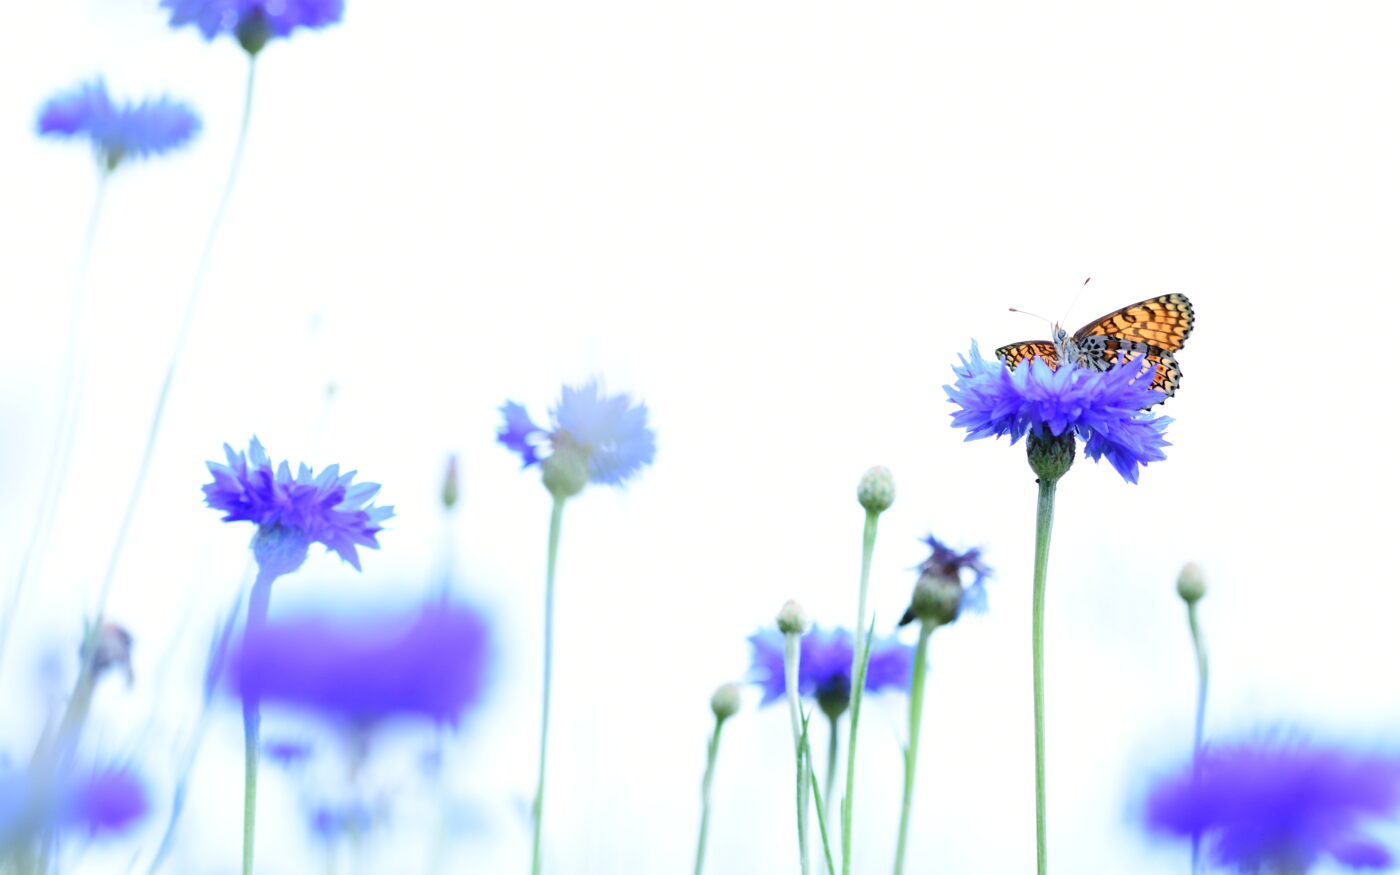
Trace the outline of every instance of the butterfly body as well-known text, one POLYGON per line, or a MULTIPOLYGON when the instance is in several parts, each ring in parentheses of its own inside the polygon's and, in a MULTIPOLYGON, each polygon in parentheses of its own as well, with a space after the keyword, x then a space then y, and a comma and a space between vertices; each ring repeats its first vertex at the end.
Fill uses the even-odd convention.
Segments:
POLYGON ((1152 388, 1173 396, 1180 383, 1181 371, 1174 353, 1181 349, 1194 326, 1194 311, 1188 298, 1180 294, 1166 294, 1133 304, 1094 320, 1071 335, 1056 323, 1052 340, 1035 340, 1009 344, 996 350, 996 355, 1012 369, 1027 358, 1038 357, 1053 369, 1066 362, 1093 370, 1103 371, 1127 361, 1141 360, 1144 373, 1153 367, 1152 388))

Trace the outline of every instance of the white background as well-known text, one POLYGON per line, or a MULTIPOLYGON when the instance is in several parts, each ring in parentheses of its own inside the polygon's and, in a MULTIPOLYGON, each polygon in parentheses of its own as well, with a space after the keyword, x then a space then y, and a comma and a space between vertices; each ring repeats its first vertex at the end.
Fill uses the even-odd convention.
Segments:
MULTIPOLYGON (((1400 16, 1389 3, 968 4, 780 2, 350 3, 343 25, 271 44, 261 58, 250 144, 109 610, 135 634, 136 686, 103 688, 90 738, 93 755, 133 760, 151 777, 157 809, 140 842, 149 850, 165 817, 173 763, 193 724, 204 647, 245 573, 248 525, 223 525, 202 505, 203 461, 258 434, 273 457, 358 468, 399 511, 360 575, 317 549, 303 571, 278 583, 273 605, 409 601, 436 586, 450 539, 459 591, 493 613, 497 656, 490 699, 454 740, 447 762, 462 824, 448 872, 523 872, 535 765, 547 494, 493 438, 501 402, 517 399, 541 419, 562 384, 594 376, 647 402, 658 438, 657 463, 624 492, 593 486, 569 506, 563 527, 546 871, 559 874, 690 872, 711 690, 745 673, 749 635, 794 596, 824 625, 854 623, 861 523, 854 485, 872 463, 894 469, 900 497, 882 521, 871 589, 878 626, 887 631, 905 604, 925 533, 987 550, 991 611, 935 634, 909 872, 1020 874, 1034 867, 1029 621, 1034 484, 1020 446, 961 442, 942 390, 958 353, 1048 333, 1012 305, 1077 325, 1130 302, 1173 290, 1191 296, 1199 324, 1184 352, 1168 461, 1147 467, 1138 486, 1082 459, 1062 483, 1051 563, 1047 644, 1051 861, 1057 873, 1184 873, 1185 850, 1144 840, 1133 812, 1146 781, 1188 748, 1195 679, 1176 570, 1200 561, 1212 590, 1200 609, 1212 656, 1211 737, 1280 731, 1393 748, 1397 721, 1395 356, 1400 137, 1394 124, 1400 16), (436 497, 447 453, 461 457, 464 499, 446 524, 436 497)), ((45 712, 36 673, 47 653, 71 673, 83 609, 93 598, 235 137, 246 63, 234 44, 169 30, 153 2, 53 0, 11 8, 0 66, 0 329, 0 569, 13 581, 54 427, 67 309, 95 178, 86 149, 33 135, 41 101, 100 71, 118 96, 167 93, 198 105, 206 127, 192 149, 115 175, 93 259, 83 326, 88 367, 73 473, 41 575, 26 597, 3 671, 5 750, 21 761, 45 712)), ((722 742, 707 872, 795 872, 787 715, 750 695, 722 742)), ((242 740, 233 708, 215 713, 171 871, 236 871, 242 740)), ((869 699, 855 802, 858 872, 888 871, 897 823, 904 697, 869 699)), ((263 790, 259 872, 300 874, 313 865, 298 795, 335 793, 338 751, 324 745, 311 788, 268 768, 263 790)), ((414 871, 432 823, 403 790, 392 829, 361 871, 414 871)), ((406 730, 364 777, 369 786, 399 787, 426 735, 406 730)), ((126 847, 87 855, 79 871, 126 871, 126 847)))

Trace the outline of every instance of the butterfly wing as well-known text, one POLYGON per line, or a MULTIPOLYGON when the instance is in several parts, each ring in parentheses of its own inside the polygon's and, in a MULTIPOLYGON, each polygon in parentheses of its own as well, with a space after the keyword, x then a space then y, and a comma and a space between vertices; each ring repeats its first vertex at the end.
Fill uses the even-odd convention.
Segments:
POLYGON ((1057 367, 1058 361, 1053 342, 1046 340, 1033 340, 1009 344, 999 348, 995 352, 996 356, 1004 362, 1007 367, 1014 370, 1020 362, 1033 357, 1039 357, 1053 369, 1057 367))
POLYGON ((1074 333, 1074 340, 1081 344, 1090 336, 1104 336, 1140 342, 1167 352, 1175 352, 1180 350, 1194 327, 1194 311, 1188 298, 1181 294, 1166 294, 1133 304, 1095 320, 1074 333))

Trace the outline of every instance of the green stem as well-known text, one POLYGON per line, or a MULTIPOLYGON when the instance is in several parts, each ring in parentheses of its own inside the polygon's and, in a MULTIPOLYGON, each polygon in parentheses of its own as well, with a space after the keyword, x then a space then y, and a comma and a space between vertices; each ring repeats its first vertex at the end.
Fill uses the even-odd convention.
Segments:
POLYGON ((119 524, 116 536, 99 591, 96 614, 100 616, 111 588, 117 565, 147 478, 162 424, 172 385, 187 342, 201 292, 218 235, 229 205, 245 150, 251 115, 256 65, 250 55, 242 118, 228 175, 204 245, 152 415, 136 476, 119 524))
POLYGON ((801 650, 799 633, 785 633, 785 683, 795 747, 797 771, 796 799, 797 831, 799 846, 800 872, 804 875, 808 875, 810 870, 808 840, 808 801, 804 729, 800 708, 799 675, 801 650))
POLYGON ((707 751, 707 760, 701 788, 702 802, 702 812, 694 871, 695 875, 702 875, 703 865, 706 846, 711 807, 710 803, 712 782, 724 718, 717 717, 711 739, 707 751))
MULTIPOLYGON (((245 770, 242 875, 251 875, 253 869, 259 751, 260 709, 258 700, 251 696, 244 696, 243 713, 245 740, 245 770)), ((264 573, 261 568, 249 595, 249 604, 244 636, 262 627, 266 621, 270 600, 271 586, 277 575, 270 573, 264 573)))
POLYGON ((565 498, 556 496, 553 502, 548 541, 544 626, 544 661, 543 672, 542 717, 539 748, 538 782, 532 810, 534 823, 532 860, 532 875, 540 875, 542 862, 542 819, 546 772, 546 761, 552 677, 554 609, 554 599, 557 556, 565 498))
POLYGON ((111 170, 102 165, 87 226, 79 256, 71 299, 62 378, 59 393, 59 414, 54 445, 45 473, 38 510, 0 623, 0 663, 3 659, 20 602, 32 569, 40 561, 51 532, 59 501, 65 487, 79 409, 80 339, 81 319, 88 275, 111 170))
POLYGON ((865 640, 866 630, 866 604, 869 579, 877 530, 879 512, 867 509, 864 527, 857 623, 855 629, 855 645, 853 650, 852 683, 852 698, 844 793, 841 809, 842 823, 842 875, 850 875, 852 854, 852 822, 853 798, 860 702, 863 689, 869 649, 865 640))
POLYGON ((1033 613, 1032 623, 1035 754, 1037 853, 1037 875, 1046 875, 1048 865, 1046 825, 1046 772, 1044 702, 1044 617, 1046 578, 1054 510, 1056 480, 1042 476, 1038 481, 1038 493, 1034 566, 1033 613))
POLYGON ((829 725, 827 759, 824 796, 828 803, 833 797, 832 793, 835 785, 835 777, 838 766, 840 739, 837 722, 839 718, 828 715, 829 725))
POLYGON ((928 642, 935 625, 928 621, 921 621, 920 635, 916 649, 909 703, 909 737, 905 755, 904 786, 894 874, 902 875, 904 866, 920 735, 926 676, 928 642))
MULTIPOLYGON (((1204 639, 1199 626, 1197 611, 1197 602, 1191 600, 1188 604, 1188 618, 1196 660, 1198 685, 1193 741, 1193 771, 1199 770, 1203 749, 1203 735, 1208 685, 1208 663, 1204 639)), ((1200 834, 1193 835, 1191 854, 1193 875, 1201 871, 1200 846, 1200 834)))
POLYGON ((835 875, 835 868, 830 848, 830 842, 827 829, 827 812, 822 794, 819 788, 811 758, 811 753, 809 745, 806 750, 807 773, 815 801, 823 853, 828 875, 835 875))

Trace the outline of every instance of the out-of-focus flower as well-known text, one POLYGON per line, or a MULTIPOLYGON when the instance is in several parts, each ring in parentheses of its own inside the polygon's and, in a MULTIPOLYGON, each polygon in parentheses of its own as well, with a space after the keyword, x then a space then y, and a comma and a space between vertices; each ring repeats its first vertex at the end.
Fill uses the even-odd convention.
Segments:
POLYGON ((1155 833, 1187 839, 1198 836, 1207 843, 1216 862, 1244 872, 1303 873, 1325 857, 1351 869, 1387 868, 1392 865, 1392 853, 1365 830, 1379 819, 1393 819, 1400 808, 1400 757, 1329 747, 1259 741, 1207 749, 1194 765, 1189 763, 1157 783, 1146 800, 1145 817, 1148 828, 1155 833))
POLYGON ((132 773, 119 769, 105 769, 81 777, 70 785, 67 801, 67 822, 86 829, 91 835, 120 833, 141 819, 148 812, 149 804, 143 784, 132 773))
POLYGON ((124 832, 147 814, 149 805, 144 785, 133 773, 123 768, 105 767, 88 771, 68 769, 40 785, 32 774, 13 772, 0 775, 0 844, 16 841, 23 835, 53 829, 80 831, 94 837, 115 835, 124 832))
POLYGON ((340 21, 344 10, 343 0, 161 0, 161 6, 171 12, 170 25, 176 27, 189 24, 198 28, 207 41, 225 33, 233 35, 247 51, 255 55, 272 37, 288 37, 295 28, 322 28, 340 21))
POLYGON ((287 768, 294 768, 303 764, 310 758, 313 752, 313 748, 311 744, 305 741, 285 739, 263 743, 263 754, 269 759, 287 768))
POLYGON ((201 128, 200 117, 187 104, 164 97, 148 99, 139 103, 115 103, 109 95, 104 80, 100 77, 50 99, 41 108, 37 123, 38 132, 43 135, 68 138, 85 138, 91 142, 101 165, 109 170, 114 169, 127 157, 143 158, 171 151, 191 141, 201 128))
POLYGON ((249 629, 230 659, 229 676, 232 687, 241 697, 313 711, 334 721, 360 726, 399 716, 424 718, 454 726, 465 711, 479 701, 486 681, 489 646, 486 621, 474 611, 455 605, 432 605, 405 616, 373 616, 348 621, 321 618, 269 619, 265 624, 249 629))
POLYGON ((265 572, 275 576, 296 570, 304 562, 310 543, 320 542, 359 571, 357 545, 377 549, 376 533, 382 528, 379 524, 393 515, 393 508, 368 504, 381 487, 374 483, 352 484, 355 471, 340 475, 338 465, 331 465, 317 477, 305 463, 294 478, 285 460, 275 469, 255 436, 246 456, 224 444, 228 465, 207 462, 214 479, 203 487, 208 507, 226 512, 223 521, 251 521, 259 527, 253 542, 254 555, 265 572))
MULTIPOLYGON (((824 630, 814 624, 801 639, 798 685, 800 695, 814 698, 832 720, 847 709, 851 692, 851 670, 854 656, 852 635, 846 630, 839 628, 824 630)), ((751 680, 763 690, 761 705, 768 705, 783 698, 786 692, 784 668, 784 635, 774 628, 756 633, 749 638, 752 648, 751 680)), ((914 648, 893 638, 872 639, 866 678, 866 691, 873 692, 888 688, 907 689, 912 672, 914 648)))
POLYGON ((983 360, 974 341, 970 355, 954 368, 956 382, 943 388, 958 409, 952 414, 954 427, 967 429, 967 440, 1009 435, 1013 444, 1028 433, 1059 437, 1071 431, 1085 440, 1085 455, 1096 461, 1105 456, 1127 482, 1137 483, 1139 466, 1165 459, 1165 429, 1172 419, 1144 414, 1143 409, 1164 400, 1165 394, 1151 388, 1150 369, 1146 374, 1136 360, 1100 372, 1077 366, 1063 366, 1053 370, 1040 357, 1031 357, 1012 370, 998 361, 983 360))
POLYGON ((523 406, 515 402, 508 402, 500 408, 505 420, 496 437, 500 442, 520 455, 524 468, 548 458, 579 462, 587 481, 620 486, 655 459, 655 435, 647 425, 647 410, 645 404, 632 405, 628 395, 603 395, 596 380, 579 387, 563 387, 561 402, 551 410, 552 428, 546 429, 534 424, 523 406), (541 456, 541 449, 551 449, 551 457, 541 456))
POLYGON ((365 836, 373 826, 376 818, 373 810, 365 804, 352 802, 339 804, 325 803, 316 806, 312 809, 310 817, 310 826, 312 834, 322 841, 333 843, 347 835, 365 836))
POLYGON ((960 552, 943 543, 930 533, 922 540, 931 550, 930 556, 919 567, 920 574, 931 574, 956 581, 963 585, 962 607, 975 612, 985 612, 987 604, 985 582, 991 575, 991 570, 982 559, 982 548, 974 548, 960 552), (966 582, 963 571, 971 572, 972 582, 966 582))

